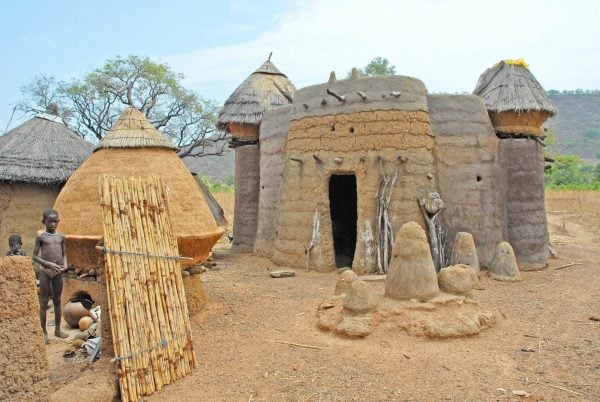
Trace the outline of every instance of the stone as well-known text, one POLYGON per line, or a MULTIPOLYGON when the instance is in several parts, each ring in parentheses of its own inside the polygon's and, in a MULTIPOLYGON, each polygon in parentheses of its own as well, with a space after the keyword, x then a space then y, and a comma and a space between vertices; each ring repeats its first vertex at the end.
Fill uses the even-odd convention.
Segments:
POLYGON ((347 271, 352 269, 349 267, 340 267, 342 268, 338 268, 337 271, 338 274, 341 274, 346 271, 347 271))
POLYGON ((289 270, 276 270, 278 271, 274 271, 270 272, 270 276, 273 278, 277 278, 294 277, 295 275, 295 271, 289 270))
POLYGON ((441 269, 438 275, 438 283, 441 290, 448 293, 463 295, 470 295, 474 286, 478 281, 477 275, 470 265, 458 264, 441 269))
POLYGON ((211 266, 210 269, 212 271, 220 271, 220 267, 219 266, 215 264, 216 265, 211 266))
POLYGON ((489 275, 494 279, 502 281, 515 281, 520 279, 520 273, 512 246, 507 242, 500 242, 497 247, 493 258, 488 268, 489 275))
POLYGON ((400 228, 393 246, 392 255, 389 266, 385 286, 385 295, 392 298, 403 300, 414 298, 423 301, 429 300, 439 293, 438 280, 426 235, 422 227, 412 220, 400 228))
POLYGON ((344 293, 346 293, 351 283, 355 281, 358 277, 354 271, 349 270, 342 273, 337 280, 335 289, 334 294, 337 295, 344 293))
POLYGON ((195 275, 200 274, 206 272, 206 268, 201 266, 193 266, 187 269, 187 270, 191 275, 195 275))
POLYGON ((478 273, 480 270, 479 262, 476 248, 473 237, 469 232, 458 232, 455 237, 452 247, 451 259, 450 260, 451 265, 464 264, 473 268, 478 273))
POLYGON ((343 305, 345 309, 358 313, 366 313, 375 309, 378 305, 378 301, 374 289, 367 283, 359 280, 355 280, 349 286, 345 296, 343 305))
POLYGON ((186 270, 182 270, 181 273, 183 277, 188 276, 190 276, 190 273, 186 270))

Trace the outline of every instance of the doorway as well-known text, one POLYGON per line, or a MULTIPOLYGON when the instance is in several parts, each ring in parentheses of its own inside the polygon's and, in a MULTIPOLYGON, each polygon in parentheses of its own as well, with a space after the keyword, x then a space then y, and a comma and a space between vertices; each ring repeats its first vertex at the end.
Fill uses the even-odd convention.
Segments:
POLYGON ((336 267, 352 267, 356 245, 357 227, 357 191, 356 176, 353 174, 335 174, 330 177, 329 186, 329 192, 330 212, 332 224, 332 231, 334 246, 335 261, 336 267))

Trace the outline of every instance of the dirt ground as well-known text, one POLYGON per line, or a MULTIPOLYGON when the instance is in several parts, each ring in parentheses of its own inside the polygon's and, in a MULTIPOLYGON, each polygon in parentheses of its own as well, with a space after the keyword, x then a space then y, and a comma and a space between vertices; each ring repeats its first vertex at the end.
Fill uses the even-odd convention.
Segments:
MULTIPOLYGON (((551 259, 549 268, 538 272, 522 272, 522 282, 508 283, 494 281, 484 274, 473 296, 480 304, 498 310, 501 316, 496 325, 473 337, 445 340, 435 340, 411 337, 393 325, 381 325, 365 339, 344 339, 317 329, 316 309, 322 299, 333 294, 337 274, 308 273, 296 269, 296 277, 275 279, 269 278, 269 270, 276 269, 270 261, 246 255, 232 254, 223 243, 213 256, 219 270, 204 272, 201 277, 207 298, 206 309, 192 317, 195 347, 199 364, 194 373, 145 399, 149 401, 253 400, 328 401, 362 400, 417 401, 450 400, 526 400, 531 401, 600 400, 600 322, 588 318, 600 315, 600 277, 598 269, 600 257, 600 226, 584 225, 578 215, 558 211, 549 213, 551 238, 558 252, 558 259, 551 259), (292 342, 312 347, 295 346, 280 342, 292 342), (519 396, 512 392, 525 391, 529 396, 519 396)), ((54 339, 48 349, 54 401, 84 400, 97 401, 111 400, 113 393, 113 367, 106 356, 92 366, 80 358, 69 362, 61 357, 68 344, 54 339)))

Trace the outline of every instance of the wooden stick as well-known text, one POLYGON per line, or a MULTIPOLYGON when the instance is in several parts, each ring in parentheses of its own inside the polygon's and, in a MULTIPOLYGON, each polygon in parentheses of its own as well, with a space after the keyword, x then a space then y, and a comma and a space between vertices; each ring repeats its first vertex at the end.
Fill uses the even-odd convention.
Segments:
POLYGON ((579 265, 583 265, 583 263, 580 263, 574 262, 572 263, 566 264, 558 267, 554 269, 555 271, 567 268, 572 266, 579 265))
POLYGON ((579 396, 583 396, 583 394, 576 391, 572 390, 559 386, 548 383, 543 383, 545 384, 556 389, 575 394, 579 396))
POLYGON ((320 350, 323 348, 319 346, 318 346, 303 344, 285 341, 277 340, 275 340, 275 342, 292 346, 302 347, 312 349, 316 349, 320 350))

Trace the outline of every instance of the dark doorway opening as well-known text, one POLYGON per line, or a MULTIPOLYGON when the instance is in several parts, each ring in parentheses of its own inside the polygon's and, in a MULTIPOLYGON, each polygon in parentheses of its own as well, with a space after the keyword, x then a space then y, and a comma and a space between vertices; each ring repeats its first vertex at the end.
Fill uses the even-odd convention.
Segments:
POLYGON ((357 193, 356 176, 353 174, 340 174, 336 175, 332 175, 329 182, 329 190, 330 212, 332 224, 332 230, 334 245, 335 261, 336 267, 352 267, 355 251, 357 231, 357 193))

